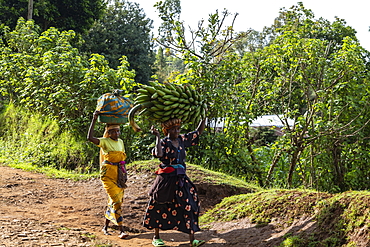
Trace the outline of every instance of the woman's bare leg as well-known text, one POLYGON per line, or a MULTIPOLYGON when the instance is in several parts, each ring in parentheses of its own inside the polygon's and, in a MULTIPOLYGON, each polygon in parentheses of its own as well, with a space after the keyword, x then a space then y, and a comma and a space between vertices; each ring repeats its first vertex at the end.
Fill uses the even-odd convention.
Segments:
POLYGON ((154 239, 160 239, 159 232, 159 228, 155 228, 154 230, 155 232, 154 239))
POLYGON ((120 225, 119 228, 120 231, 119 238, 123 239, 127 237, 129 235, 125 233, 123 227, 123 225, 120 225))
POLYGON ((103 231, 105 235, 110 235, 110 233, 108 233, 108 229, 109 223, 110 222, 107 218, 104 225, 104 226, 102 230, 103 231))
POLYGON ((191 234, 189 234, 190 246, 192 246, 194 239, 195 239, 194 234, 189 233, 191 234))

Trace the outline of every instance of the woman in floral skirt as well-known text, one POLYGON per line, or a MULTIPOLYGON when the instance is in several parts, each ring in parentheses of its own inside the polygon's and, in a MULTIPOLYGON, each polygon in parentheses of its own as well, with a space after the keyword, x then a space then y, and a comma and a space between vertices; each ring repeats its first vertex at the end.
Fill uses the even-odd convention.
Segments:
POLYGON ((189 234, 190 246, 195 247, 202 245, 205 241, 195 239, 194 233, 200 230, 198 223, 198 219, 200 210, 200 204, 196 188, 189 178, 186 174, 186 167, 185 160, 187 148, 197 145, 199 141, 199 135, 201 135, 205 127, 205 119, 201 121, 195 131, 185 134, 180 135, 181 119, 171 119, 162 123, 162 128, 165 138, 161 139, 159 131, 152 126, 151 131, 156 137, 156 145, 153 151, 153 155, 161 161, 159 168, 156 172, 157 176, 149 192, 150 200, 146 212, 143 225, 149 229, 154 229, 155 234, 152 243, 155 246, 165 246, 165 244, 159 235, 159 230, 177 230, 189 234))

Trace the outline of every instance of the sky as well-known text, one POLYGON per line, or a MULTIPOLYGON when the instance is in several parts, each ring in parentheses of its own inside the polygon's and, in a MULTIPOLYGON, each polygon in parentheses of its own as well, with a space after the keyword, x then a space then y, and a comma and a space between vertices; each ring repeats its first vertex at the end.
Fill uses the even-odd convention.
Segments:
MULTIPOLYGON (((295 0, 181 0, 181 6, 182 10, 180 20, 184 21, 186 27, 190 26, 192 29, 196 29, 198 21, 203 19, 207 20, 209 14, 214 13, 218 10, 220 14, 225 8, 232 14, 238 13, 234 26, 235 31, 245 31, 252 29, 258 31, 262 31, 263 27, 272 25, 276 17, 278 17, 280 9, 283 8, 288 9, 299 2, 303 2, 304 8, 311 9, 315 16, 315 19, 322 17, 333 23, 336 16, 346 21, 347 25, 352 27, 357 31, 356 35, 360 42, 361 46, 370 51, 370 34, 369 30, 370 22, 370 17, 369 13, 370 1, 366 0, 303 0, 299 1, 295 0)), ((153 20, 153 24, 155 28, 155 34, 161 22, 158 17, 158 11, 152 6, 160 0, 131 0, 131 2, 137 2, 144 11, 147 17, 153 20)), ((233 14, 227 20, 226 24, 231 25, 233 14)))

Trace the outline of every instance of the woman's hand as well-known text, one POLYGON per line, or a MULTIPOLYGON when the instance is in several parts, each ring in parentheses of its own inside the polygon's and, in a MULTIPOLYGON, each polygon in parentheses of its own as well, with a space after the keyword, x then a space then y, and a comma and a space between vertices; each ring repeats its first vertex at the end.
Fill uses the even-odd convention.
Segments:
POLYGON ((150 130, 152 134, 158 137, 160 137, 160 134, 158 130, 152 125, 150 130))
POLYGON ((157 158, 162 157, 163 155, 163 153, 160 141, 160 134, 158 130, 152 125, 150 130, 152 134, 156 136, 156 144, 154 149, 154 153, 157 158))
POLYGON ((101 113, 99 111, 95 111, 93 114, 93 118, 90 125, 87 136, 87 139, 97 145, 99 145, 100 141, 98 138, 94 137, 94 127, 99 114, 101 113))
POLYGON ((94 111, 93 116, 93 118, 95 121, 98 117, 100 113, 100 111, 94 111))

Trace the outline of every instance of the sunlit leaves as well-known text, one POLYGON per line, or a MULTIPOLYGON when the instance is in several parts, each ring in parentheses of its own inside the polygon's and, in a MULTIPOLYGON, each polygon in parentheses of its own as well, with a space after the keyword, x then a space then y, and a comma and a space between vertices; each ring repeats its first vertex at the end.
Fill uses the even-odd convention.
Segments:
MULTIPOLYGON (((344 26, 345 22, 338 20, 331 24, 324 20, 314 21, 310 20, 310 12, 304 12, 301 5, 298 10, 284 12, 285 15, 280 27, 275 29, 278 34, 269 46, 255 52, 255 57, 245 53, 245 76, 247 80, 258 82, 253 106, 273 114, 281 114, 295 120, 295 125, 291 127, 286 125, 284 139, 290 139, 289 142, 280 143, 278 148, 284 150, 290 154, 290 171, 287 184, 292 185, 295 168, 299 162, 305 163, 310 161, 308 171, 316 173, 311 169, 316 156, 336 147, 337 143, 345 142, 347 137, 359 132, 369 120, 369 116, 364 117, 365 109, 369 105, 363 99, 368 97, 363 89, 368 87, 369 75, 366 69, 365 51, 352 36, 340 39, 345 32, 336 32, 340 30, 347 30, 350 36, 351 29, 344 26), (313 26, 326 27, 321 29, 320 34, 315 35, 313 26), (304 150, 310 146, 310 153, 304 150), (316 146, 322 149, 315 150, 316 146), (256 57, 259 59, 250 59, 256 57)), ((333 165, 338 166, 334 158, 333 165)), ((325 154, 332 158, 330 152, 325 154)), ((300 172, 304 170, 300 166, 300 172)), ((338 167, 334 170, 342 169, 338 167)))
POLYGON ((14 102, 33 111, 41 113, 59 121, 63 127, 68 127, 76 131, 89 120, 88 115, 96 108, 96 101, 99 96, 118 88, 130 91, 133 85, 134 72, 128 70, 128 62, 124 59, 117 70, 111 69, 103 55, 93 54, 89 60, 80 55, 79 51, 69 43, 76 33, 72 31, 65 31, 61 32, 53 27, 41 34, 37 34, 37 29, 33 29, 33 22, 20 20, 19 24, 15 30, 6 34, 6 38, 8 42, 8 47, 1 47, 0 67, 0 86, 7 91, 1 93, 14 102), (21 35, 26 33, 29 35, 21 35))

